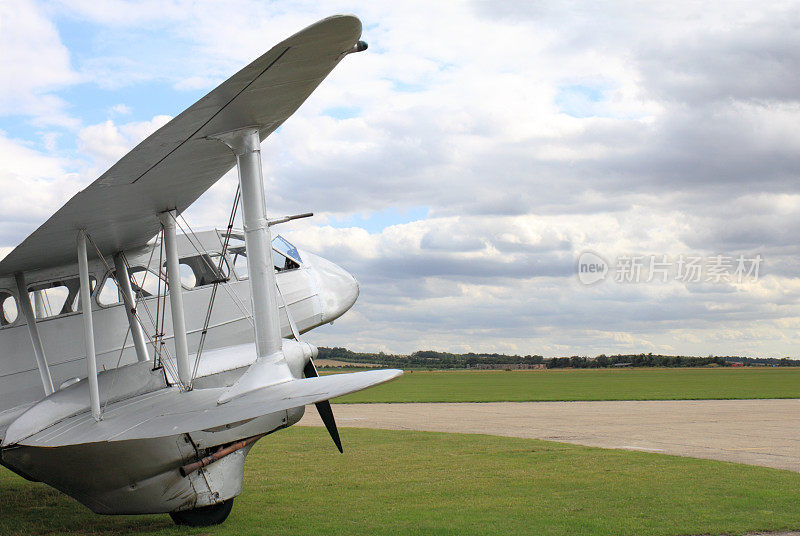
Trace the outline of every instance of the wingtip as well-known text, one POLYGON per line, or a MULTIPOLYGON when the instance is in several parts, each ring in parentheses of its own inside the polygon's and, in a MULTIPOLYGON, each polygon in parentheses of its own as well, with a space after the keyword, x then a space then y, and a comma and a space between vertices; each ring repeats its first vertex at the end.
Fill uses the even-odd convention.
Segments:
POLYGON ((403 374, 403 370, 397 369, 382 369, 373 372, 380 373, 383 377, 381 383, 390 381, 397 378, 403 374))
POLYGON ((355 36, 359 38, 363 30, 363 25, 361 20, 354 14, 336 14, 317 21, 300 32, 309 30, 316 27, 324 27, 330 25, 338 26, 344 31, 350 31, 357 35, 355 36))

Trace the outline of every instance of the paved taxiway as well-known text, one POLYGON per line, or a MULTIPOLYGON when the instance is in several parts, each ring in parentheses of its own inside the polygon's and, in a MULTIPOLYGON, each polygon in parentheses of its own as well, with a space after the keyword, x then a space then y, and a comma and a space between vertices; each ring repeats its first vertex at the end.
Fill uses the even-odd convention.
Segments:
MULTIPOLYGON (((334 404, 334 412, 339 426, 390 429, 471 433, 533 438, 607 448, 629 449, 735 462, 785 469, 800 472, 800 399, 777 400, 618 401, 578 402, 350 404, 334 404)), ((321 425, 317 412, 310 406, 299 425, 321 425)))

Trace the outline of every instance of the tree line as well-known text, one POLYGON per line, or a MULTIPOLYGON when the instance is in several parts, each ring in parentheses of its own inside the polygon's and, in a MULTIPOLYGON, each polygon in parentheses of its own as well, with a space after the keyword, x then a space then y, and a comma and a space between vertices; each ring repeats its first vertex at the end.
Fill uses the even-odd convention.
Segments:
POLYGON ((789 367, 800 366, 800 360, 730 356, 710 356, 706 357, 661 355, 652 353, 607 355, 601 354, 595 357, 578 356, 546 358, 540 355, 509 355, 494 353, 472 353, 460 354, 427 350, 417 351, 409 355, 398 355, 382 353, 355 352, 339 347, 319 347, 319 358, 341 361, 356 364, 376 364, 389 367, 404 368, 451 369, 462 368, 471 368, 481 365, 534 365, 544 363, 547 368, 599 368, 644 367, 680 367, 731 366, 735 363, 741 363, 745 365, 789 367))
POLYGON ((377 364, 392 367, 449 369, 454 368, 469 368, 476 365, 539 364, 545 361, 541 355, 511 356, 497 353, 481 354, 470 353, 464 354, 458 354, 428 350, 418 351, 408 355, 397 355, 382 353, 361 353, 338 347, 333 348, 319 347, 319 358, 336 360, 352 363, 364 363, 377 364))

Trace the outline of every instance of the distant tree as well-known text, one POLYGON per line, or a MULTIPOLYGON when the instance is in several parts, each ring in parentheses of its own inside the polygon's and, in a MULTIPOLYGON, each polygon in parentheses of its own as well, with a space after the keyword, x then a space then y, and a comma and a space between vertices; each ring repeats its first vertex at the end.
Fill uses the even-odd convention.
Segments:
POLYGON ((367 363, 396 368, 447 369, 456 368, 471 368, 485 366, 530 365, 544 363, 547 368, 604 368, 620 366, 649 367, 686 367, 709 366, 729 366, 731 362, 765 366, 796 367, 800 366, 800 361, 787 358, 757 358, 730 356, 724 357, 711 355, 707 357, 679 356, 669 356, 650 353, 606 355, 602 354, 592 359, 582 356, 558 357, 545 359, 540 355, 506 355, 495 353, 474 353, 458 354, 429 350, 421 350, 408 355, 396 355, 384 353, 354 352, 342 347, 319 347, 319 355, 320 359, 328 359, 352 363, 356 366, 360 363, 367 363))

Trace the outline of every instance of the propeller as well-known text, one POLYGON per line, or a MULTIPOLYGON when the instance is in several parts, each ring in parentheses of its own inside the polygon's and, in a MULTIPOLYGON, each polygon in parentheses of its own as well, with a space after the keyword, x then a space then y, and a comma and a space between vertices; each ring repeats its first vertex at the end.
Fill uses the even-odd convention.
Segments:
MULTIPOLYGON (((327 400, 318 402, 315 405, 320 416, 327 430, 334 442, 340 453, 343 453, 343 449, 337 427, 335 421, 330 402, 327 400)), ((312 359, 310 359, 304 368, 304 374, 306 378, 314 377, 318 377, 318 373, 312 359)))
MULTIPOLYGON (((340 453, 344 453, 330 402, 327 400, 315 403, 316 408, 327 430, 340 453)), ((277 290, 283 304, 293 336, 296 341, 300 342, 299 332, 280 289, 280 286, 276 284, 277 290)), ((305 378, 319 377, 318 372, 313 362, 313 358, 309 356, 309 360, 304 367, 303 372, 305 378)))

